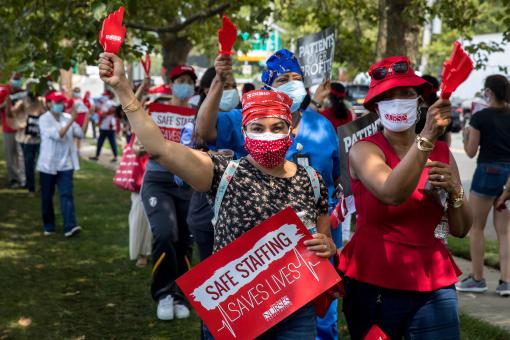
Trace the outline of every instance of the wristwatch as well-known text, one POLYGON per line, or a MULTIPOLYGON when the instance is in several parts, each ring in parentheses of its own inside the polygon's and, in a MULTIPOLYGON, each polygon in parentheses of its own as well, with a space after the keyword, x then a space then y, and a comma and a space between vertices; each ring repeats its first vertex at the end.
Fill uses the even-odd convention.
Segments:
POLYGON ((416 141, 418 149, 421 151, 427 152, 431 152, 434 148, 434 143, 428 139, 419 135, 416 136, 416 141))
POLYGON ((462 186, 460 186, 460 190, 458 194, 453 200, 449 200, 448 205, 449 203, 449 206, 454 208, 454 209, 458 208, 462 206, 464 201, 464 190, 462 186))

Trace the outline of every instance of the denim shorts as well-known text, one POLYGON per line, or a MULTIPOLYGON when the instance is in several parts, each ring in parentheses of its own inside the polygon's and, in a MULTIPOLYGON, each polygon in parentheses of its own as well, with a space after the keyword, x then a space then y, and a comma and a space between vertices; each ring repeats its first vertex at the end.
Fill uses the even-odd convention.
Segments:
POLYGON ((510 163, 501 163, 495 162, 493 163, 479 163, 474 174, 471 186, 471 191, 479 195, 487 197, 494 198, 500 195, 507 180, 510 175, 510 163))

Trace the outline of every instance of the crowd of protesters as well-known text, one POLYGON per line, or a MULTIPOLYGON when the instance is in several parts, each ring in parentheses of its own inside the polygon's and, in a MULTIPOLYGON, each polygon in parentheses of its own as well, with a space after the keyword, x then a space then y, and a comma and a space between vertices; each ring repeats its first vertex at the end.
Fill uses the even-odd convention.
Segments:
MULTIPOLYGON (((382 130, 356 143, 350 151, 348 168, 357 214, 357 225, 353 237, 342 249, 341 228, 331 228, 329 216, 339 203, 340 157, 337 128, 356 119, 346 103, 346 89, 341 83, 324 80, 313 94, 305 87, 304 76, 294 53, 282 48, 268 59, 261 78, 262 89, 246 83, 239 95, 231 55, 220 55, 200 79, 190 65, 178 65, 165 74, 166 84, 151 89, 149 76, 134 92, 126 77, 123 61, 115 54, 103 53, 98 61, 101 78, 112 89, 94 100, 74 87, 71 98, 52 90, 42 99, 28 89, 24 97, 19 74, 13 75, 1 109, 9 185, 14 188, 24 185, 32 196, 36 193, 35 169, 39 172, 44 236, 55 233, 53 194, 58 188, 66 238, 81 231, 75 215, 73 192, 73 172, 79 170, 80 141, 91 124, 94 137, 99 126, 97 149, 91 160, 98 161, 105 139, 109 140, 115 163, 118 155, 116 136, 123 129, 127 144, 143 166, 142 186, 132 191, 129 218, 129 256, 140 268, 152 264, 151 292, 158 320, 189 318, 191 309, 175 281, 191 268, 194 241, 202 261, 287 205, 293 207, 307 226, 315 228, 313 239, 304 242, 318 257, 331 258, 344 281, 343 309, 351 339, 361 339, 376 326, 390 338, 460 339, 460 329, 456 291, 481 292, 488 290, 483 278, 484 228, 490 208, 494 208, 494 220, 500 247, 501 279, 495 292, 503 296, 510 296, 510 214, 504 203, 510 196, 510 86, 506 77, 498 75, 487 77, 484 86, 488 107, 474 114, 465 133, 465 150, 469 157, 479 156, 469 196, 464 193, 455 159, 450 150, 451 102, 437 97, 438 81, 434 77, 416 75, 408 57, 390 57, 373 64, 368 71, 371 81, 364 107, 380 116, 382 130), (446 246, 447 236, 463 237, 470 233, 473 272, 458 283, 460 272, 446 246), (162 108, 182 121, 177 131, 167 134, 152 114, 162 108)), ((309 303, 263 334, 260 339, 338 339, 338 308, 336 299, 321 318, 309 303)), ((213 339, 205 324, 201 326, 202 339, 213 339)))

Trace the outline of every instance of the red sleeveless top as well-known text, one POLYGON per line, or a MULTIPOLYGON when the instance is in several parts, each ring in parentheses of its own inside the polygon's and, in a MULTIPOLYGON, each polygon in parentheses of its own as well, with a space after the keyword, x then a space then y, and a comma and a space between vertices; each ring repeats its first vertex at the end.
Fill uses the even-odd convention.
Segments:
MULTIPOLYGON (((349 277, 367 283, 390 289, 417 291, 433 291, 454 284, 461 272, 454 262, 443 242, 434 237, 434 230, 442 218, 443 208, 431 197, 422 192, 428 176, 428 168, 424 168, 417 187, 410 198, 398 206, 386 205, 378 199, 358 180, 350 179, 357 212, 357 221, 356 230, 351 240, 343 249, 340 256, 340 269, 349 277)), ((393 148, 381 132, 362 140, 377 145, 383 152, 388 166, 393 169, 397 166, 400 160, 393 148)), ((429 156, 429 160, 449 163, 449 149, 446 143, 438 141, 429 156)))

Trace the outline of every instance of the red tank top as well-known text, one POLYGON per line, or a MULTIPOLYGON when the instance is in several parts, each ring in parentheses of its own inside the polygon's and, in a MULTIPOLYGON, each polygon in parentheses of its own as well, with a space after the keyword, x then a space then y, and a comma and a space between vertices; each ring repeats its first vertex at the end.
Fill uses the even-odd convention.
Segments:
MULTIPOLYGON (((357 212, 357 221, 356 230, 351 240, 343 249, 340 258, 340 268, 348 277, 385 288, 415 291, 433 291, 457 283, 457 276, 462 273, 455 264, 443 242, 434 237, 434 230, 442 218, 443 208, 431 197, 422 192, 428 175, 428 169, 425 168, 420 178, 417 188, 405 202, 397 206, 386 205, 378 199, 358 180, 350 179, 357 212)), ((383 152, 388 166, 393 169, 401 160, 381 132, 362 140, 377 145, 383 152)), ((429 160, 449 163, 449 149, 446 143, 438 141, 429 156, 429 160)))

